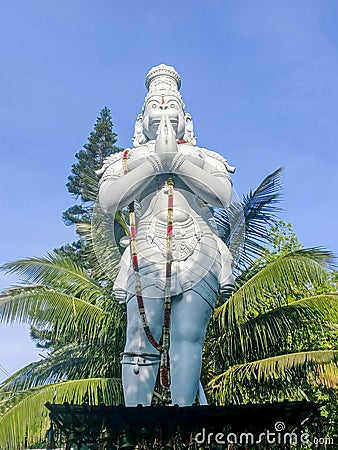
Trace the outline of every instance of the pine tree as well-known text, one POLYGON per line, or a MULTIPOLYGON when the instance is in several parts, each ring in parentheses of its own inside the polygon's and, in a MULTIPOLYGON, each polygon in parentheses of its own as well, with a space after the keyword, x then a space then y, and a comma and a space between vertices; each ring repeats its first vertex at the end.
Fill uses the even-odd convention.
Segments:
POLYGON ((101 111, 94 126, 94 130, 90 134, 88 141, 79 152, 75 155, 78 161, 72 165, 71 175, 68 177, 67 190, 82 202, 79 204, 73 205, 63 213, 63 219, 67 226, 80 223, 90 223, 93 206, 97 196, 98 190, 98 177, 94 171, 102 167, 103 162, 106 157, 121 150, 121 149, 115 146, 117 136, 113 131, 113 125, 110 111, 108 107, 104 107, 101 111))
MULTIPOLYGON (((71 166, 71 174, 68 178, 67 189, 80 202, 70 207, 63 213, 62 217, 66 225, 76 225, 86 223, 90 223, 98 192, 98 177, 95 171, 102 167, 105 158, 114 153, 123 150, 115 145, 117 136, 113 131, 113 124, 110 110, 107 106, 101 110, 94 126, 94 130, 89 134, 88 141, 79 152, 75 155, 77 162, 71 166)), ((65 256, 91 270, 93 262, 88 257, 88 251, 85 237, 78 233, 81 238, 77 241, 63 246, 53 251, 60 256, 65 256)))

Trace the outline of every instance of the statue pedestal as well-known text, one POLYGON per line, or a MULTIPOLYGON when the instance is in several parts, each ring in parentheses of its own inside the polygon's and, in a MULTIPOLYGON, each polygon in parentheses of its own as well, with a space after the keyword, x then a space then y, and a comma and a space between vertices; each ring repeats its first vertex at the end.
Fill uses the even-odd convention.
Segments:
POLYGON ((147 450, 172 449, 199 449, 203 448, 218 449, 239 448, 252 449, 289 448, 290 443, 304 444, 306 439, 312 440, 317 435, 320 416, 319 409, 321 405, 303 401, 266 404, 256 404, 220 406, 199 406, 183 407, 173 406, 137 407, 109 406, 103 405, 97 406, 65 404, 45 404, 49 410, 54 436, 50 437, 48 449, 59 447, 52 441, 65 443, 67 449, 83 449, 102 450, 118 449, 131 450, 136 448, 147 450))

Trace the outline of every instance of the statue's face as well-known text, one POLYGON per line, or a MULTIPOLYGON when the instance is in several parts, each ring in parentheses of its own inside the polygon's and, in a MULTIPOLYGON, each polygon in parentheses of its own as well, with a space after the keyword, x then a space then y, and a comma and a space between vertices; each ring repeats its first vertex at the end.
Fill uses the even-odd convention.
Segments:
POLYGON ((170 95, 166 95, 162 96, 158 95, 154 95, 148 99, 144 107, 143 120, 143 127, 144 133, 149 140, 154 140, 157 136, 157 130, 163 116, 167 115, 169 118, 178 139, 182 139, 184 135, 185 125, 184 113, 181 102, 174 96, 170 95))

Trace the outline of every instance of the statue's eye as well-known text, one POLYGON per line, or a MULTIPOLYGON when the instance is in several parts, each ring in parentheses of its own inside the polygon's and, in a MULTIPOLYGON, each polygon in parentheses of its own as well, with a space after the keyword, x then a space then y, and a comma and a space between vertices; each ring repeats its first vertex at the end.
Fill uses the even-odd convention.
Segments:
POLYGON ((150 106, 153 108, 156 108, 157 107, 156 103, 154 103, 150 106))
POLYGON ((176 108, 177 107, 175 103, 171 103, 170 106, 172 108, 176 108))

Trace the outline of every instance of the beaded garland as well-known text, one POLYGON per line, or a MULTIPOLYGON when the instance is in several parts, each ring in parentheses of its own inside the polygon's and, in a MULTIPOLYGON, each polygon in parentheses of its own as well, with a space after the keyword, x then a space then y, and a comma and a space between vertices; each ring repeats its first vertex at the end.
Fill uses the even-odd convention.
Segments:
MULTIPOLYGON (((153 347, 159 351, 161 355, 160 364, 160 381, 163 391, 163 399, 165 403, 170 403, 170 363, 169 358, 170 336, 171 300, 171 284, 172 262, 172 247, 173 225, 173 203, 174 183, 173 176, 170 174, 167 182, 168 188, 167 225, 166 248, 166 277, 164 293, 164 313, 161 342, 157 342, 150 329, 145 310, 140 279, 136 239, 137 236, 136 227, 135 204, 133 200, 129 205, 130 238, 132 266, 135 278, 135 292, 140 316, 143 328, 148 340, 153 347)), ((127 160, 130 149, 124 150, 122 161, 124 174, 128 174, 127 160)))

